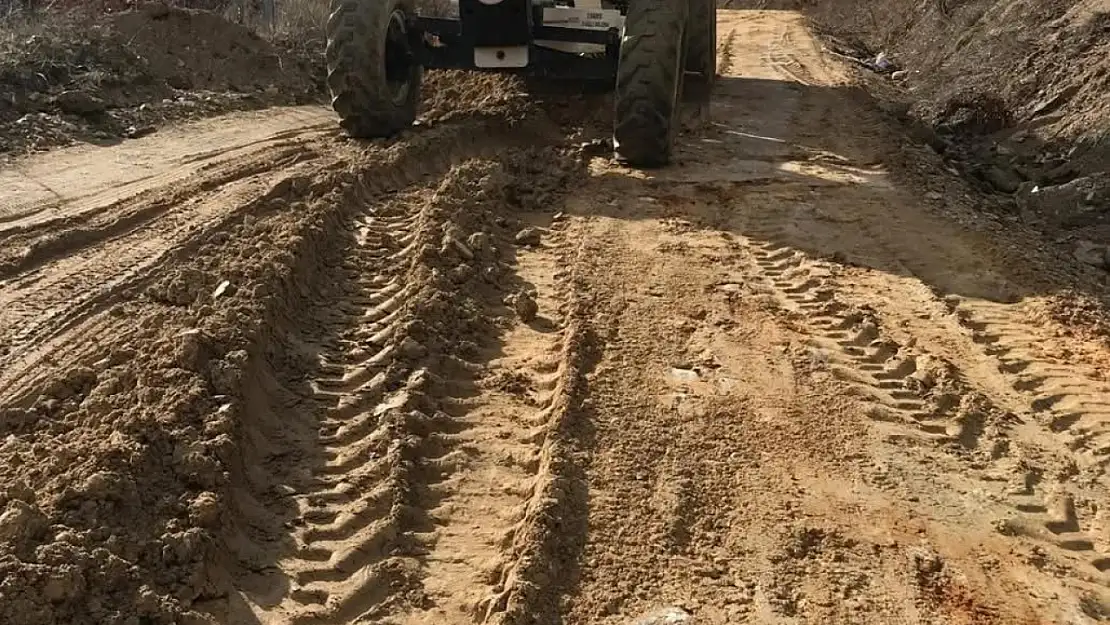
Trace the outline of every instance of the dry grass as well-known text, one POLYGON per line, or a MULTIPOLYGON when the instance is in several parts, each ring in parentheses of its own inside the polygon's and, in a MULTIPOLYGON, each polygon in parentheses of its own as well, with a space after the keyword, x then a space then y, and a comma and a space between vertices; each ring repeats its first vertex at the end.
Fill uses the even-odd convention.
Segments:
POLYGON ((263 35, 271 38, 275 43, 286 49, 315 50, 322 52, 325 40, 325 28, 329 13, 330 0, 277 0, 274 23, 272 27, 256 22, 247 22, 263 35))
POLYGON ((274 33, 282 36, 310 35, 322 37, 329 13, 329 0, 285 0, 278 3, 275 22, 274 33))

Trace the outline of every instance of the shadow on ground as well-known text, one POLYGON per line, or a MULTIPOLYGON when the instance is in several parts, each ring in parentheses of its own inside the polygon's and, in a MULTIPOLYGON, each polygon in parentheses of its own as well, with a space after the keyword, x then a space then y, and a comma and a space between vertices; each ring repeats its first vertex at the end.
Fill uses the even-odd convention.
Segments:
POLYGON ((590 207, 591 213, 624 219, 671 217, 800 250, 811 256, 921 280, 940 297, 953 295, 1007 303, 1067 291, 1083 293, 1106 302, 1110 297, 1106 273, 1076 262, 1068 248, 1053 241, 1051 232, 1038 232, 948 169, 935 151, 917 142, 895 118, 881 110, 866 92, 856 87, 824 87, 774 80, 719 77, 707 115, 689 113, 674 165, 647 173, 612 168, 595 173, 610 181, 615 195, 590 207))

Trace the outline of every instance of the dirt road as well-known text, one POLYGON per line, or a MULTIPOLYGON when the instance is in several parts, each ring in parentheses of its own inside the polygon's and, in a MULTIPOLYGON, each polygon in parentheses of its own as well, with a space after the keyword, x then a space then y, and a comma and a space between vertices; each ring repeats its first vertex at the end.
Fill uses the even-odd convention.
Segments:
POLYGON ((520 102, 496 114, 454 116, 393 142, 359 147, 339 140, 327 110, 301 109, 225 118, 110 148, 54 152, 0 174, 7 194, 0 212, 0 623, 434 624, 622 623, 659 605, 679 604, 705 623, 1092 623, 1110 619, 1110 324, 1081 297, 1097 283, 1013 224, 978 210, 976 196, 873 109, 790 11, 722 11, 719 18, 721 74, 707 117, 692 122, 679 150, 680 165, 651 173, 628 171, 580 146, 591 125, 570 135, 550 107, 520 102))

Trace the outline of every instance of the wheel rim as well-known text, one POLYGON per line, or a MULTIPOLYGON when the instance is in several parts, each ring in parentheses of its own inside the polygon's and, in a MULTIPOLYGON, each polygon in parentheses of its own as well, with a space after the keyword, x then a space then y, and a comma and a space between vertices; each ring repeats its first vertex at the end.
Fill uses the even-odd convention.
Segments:
POLYGON ((404 12, 397 10, 390 15, 389 23, 387 28, 385 48, 385 72, 387 85, 392 102, 396 105, 402 105, 410 95, 412 71, 415 61, 404 12))

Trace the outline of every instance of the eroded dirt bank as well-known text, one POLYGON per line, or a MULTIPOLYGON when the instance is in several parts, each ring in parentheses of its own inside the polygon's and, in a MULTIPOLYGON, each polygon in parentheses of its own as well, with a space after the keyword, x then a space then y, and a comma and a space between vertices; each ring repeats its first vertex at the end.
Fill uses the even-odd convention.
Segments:
POLYGON ((234 115, 184 132, 111 148, 112 160, 72 150, 47 156, 104 182, 77 185, 39 159, 2 174, 21 190, 0 212, 0 485, 0 621, 16 623, 397 623, 621 623, 658 604, 680 604, 704 623, 1095 623, 1110 616, 1110 481, 1110 342, 1102 309, 1076 303, 1106 295, 1090 268, 1043 251, 1035 235, 975 209, 979 196, 927 149, 913 146, 854 90, 844 66, 824 55, 796 12, 721 11, 719 51, 723 72, 706 118, 690 121, 677 166, 645 175, 592 153, 592 116, 579 131, 567 123, 588 106, 530 102, 507 80, 452 81, 421 127, 396 141, 362 146, 340 141, 324 109, 289 110, 266 120, 234 115), (145 153, 150 175, 123 174, 145 153), (45 202, 43 186, 68 191, 45 202))
POLYGON ((1026 224, 1051 232, 1055 242, 1085 264, 1110 272, 1110 112, 1110 3, 1105 0, 972 0, 952 2, 801 0, 734 0, 728 6, 802 10, 822 32, 822 40, 831 52, 851 61, 868 90, 890 115, 902 121, 915 141, 929 146, 990 199, 988 210, 1012 214, 1026 224))

